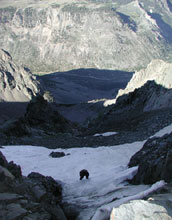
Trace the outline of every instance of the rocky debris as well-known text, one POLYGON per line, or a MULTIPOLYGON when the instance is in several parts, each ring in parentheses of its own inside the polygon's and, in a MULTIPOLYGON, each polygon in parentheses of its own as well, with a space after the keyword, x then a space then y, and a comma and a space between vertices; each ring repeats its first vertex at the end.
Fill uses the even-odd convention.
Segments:
POLYGON ((23 177, 19 171, 21 169, 16 165, 11 162, 9 164, 1 152, 0 153, 0 219, 5 220, 27 220, 31 219, 33 220, 42 219, 53 220, 51 219, 58 220, 66 220, 64 212, 62 208, 62 187, 60 183, 56 181, 51 177, 46 177, 38 173, 32 173, 27 176, 29 177, 23 177))
MULTIPOLYGON (((53 158, 58 158, 66 156, 66 154, 64 152, 56 152, 52 151, 49 155, 50 156, 53 158)), ((70 154, 67 154, 67 156, 68 155, 70 154)))
POLYGON ((167 134, 162 137, 155 137, 148 139, 148 140, 143 146, 141 150, 131 157, 128 167, 139 166, 137 174, 134 177, 131 181, 131 183, 136 184, 140 184, 142 183, 147 184, 151 184, 156 182, 162 179, 166 181, 167 182, 171 182, 172 180, 172 158, 171 160, 172 153, 171 149, 172 143, 172 133, 168 134, 167 134))
POLYGON ((37 130, 32 128, 33 134, 31 135, 19 137, 13 136, 8 136, 0 134, 0 145, 25 145, 44 146, 50 149, 63 148, 88 147, 111 146, 128 143, 132 143, 136 141, 142 141, 147 139, 166 126, 172 123, 172 113, 171 109, 164 109, 163 111, 159 110, 145 113, 138 115, 132 110, 130 116, 133 115, 133 120, 129 120, 128 118, 118 114, 114 117, 113 113, 107 122, 106 120, 98 121, 92 128, 84 129, 80 135, 76 135, 69 133, 49 133, 48 135, 44 133, 38 129, 37 130), (107 131, 115 131, 119 133, 111 136, 103 137, 105 136, 94 136, 95 133, 102 133, 107 131), (120 119, 122 123, 116 123, 115 121, 120 119))
POLYGON ((39 82, 36 78, 31 72, 28 68, 20 66, 13 62, 12 58, 9 53, 2 49, 0 49, 0 82, 1 80, 0 89, 0 101, 13 102, 25 102, 30 100, 35 96, 41 92, 41 87, 39 82))
POLYGON ((119 97, 114 105, 108 106, 105 110, 100 113, 98 117, 89 122, 88 126, 90 131, 96 129, 95 133, 100 133, 112 130, 117 132, 126 131, 139 131, 148 132, 145 130, 153 129, 153 126, 157 126, 161 120, 162 124, 162 127, 167 125, 169 120, 169 125, 171 122, 172 116, 170 108, 170 103, 168 107, 162 104, 161 109, 159 109, 148 111, 144 111, 145 107, 149 103, 150 105, 151 101, 149 100, 154 100, 154 102, 160 103, 159 98, 163 101, 163 94, 169 93, 169 104, 172 100, 172 89, 167 89, 157 84, 153 81, 148 81, 145 85, 140 88, 135 89, 134 91, 128 94, 125 94, 119 97), (168 112, 168 116, 164 116, 164 112, 168 112), (162 123, 165 118, 165 123, 162 123))
POLYGON ((0 37, 0 46, 7 50, 18 60, 22 63, 26 63, 33 72, 53 72, 57 70, 61 71, 73 69, 85 68, 114 69, 133 70, 144 66, 153 59, 162 57, 168 59, 171 55, 171 11, 168 6, 160 1, 142 0, 142 2, 136 1, 118 1, 109 0, 108 3, 104 1, 86 0, 82 1, 68 0, 56 2, 52 0, 42 3, 42 1, 35 1, 31 0, 28 2, 8 0, 1 3, 0 12, 0 24, 1 28, 0 37))

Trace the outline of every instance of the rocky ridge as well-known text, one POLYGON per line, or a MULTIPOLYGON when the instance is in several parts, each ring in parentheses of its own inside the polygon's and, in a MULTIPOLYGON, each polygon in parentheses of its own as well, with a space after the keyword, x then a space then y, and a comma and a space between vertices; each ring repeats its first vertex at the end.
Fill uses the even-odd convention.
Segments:
POLYGON ((172 44, 170 36, 172 31, 171 6, 170 1, 162 1, 141 0, 143 1, 133 0, 115 1, 111 0, 107 1, 88 0, 76 1, 72 0, 58 1, 58 4, 55 0, 45 1, 38 1, 30 0, 26 2, 13 0, 6 1, 2 0, 0 8, 0 46, 11 53, 14 58, 21 63, 26 64, 33 72, 46 72, 63 71, 82 68, 116 69, 132 71, 148 64, 152 59, 164 57, 166 60, 171 59, 171 52, 172 44))
POLYGON ((148 81, 152 81, 159 86, 159 92, 153 91, 150 93, 149 98, 144 105, 144 111, 148 111, 158 109, 170 107, 172 107, 172 64, 166 62, 162 60, 153 60, 147 67, 147 68, 134 73, 133 77, 131 79, 124 90, 119 90, 116 100, 121 96, 125 94, 129 94, 130 93, 135 91, 133 90, 140 88, 145 85, 148 81))
POLYGON ((12 58, 9 53, 1 49, 0 50, 0 82, 1 80, 0 87, 0 101, 13 102, 26 102, 30 100, 35 96, 41 92, 41 87, 35 76, 34 76, 28 68, 20 66, 13 62, 12 58))

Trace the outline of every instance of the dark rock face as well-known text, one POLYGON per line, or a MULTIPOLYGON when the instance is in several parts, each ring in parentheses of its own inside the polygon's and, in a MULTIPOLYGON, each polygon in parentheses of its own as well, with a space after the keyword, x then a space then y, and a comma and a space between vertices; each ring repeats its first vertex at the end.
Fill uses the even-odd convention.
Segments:
POLYGON ((10 220, 19 219, 26 220, 30 219, 37 220, 35 219, 58 220, 66 220, 66 218, 62 208, 61 209, 62 193, 62 187, 60 183, 56 182, 53 178, 44 176, 38 173, 32 173, 27 176, 29 177, 23 177, 21 174, 21 168, 12 162, 8 163, 2 153, 0 151, 0 219, 4 220, 7 219, 12 219, 10 220))
POLYGON ((17 121, 17 119, 8 124, 6 125, 8 126, 4 126, 3 130, 4 134, 8 136, 12 136, 21 137, 29 134, 29 129, 24 119, 23 118, 19 118, 17 121))
POLYGON ((49 103, 41 96, 37 96, 29 103, 26 110, 25 119, 27 123, 31 126, 36 127, 41 127, 47 130, 48 131, 50 131, 63 132, 61 133, 71 131, 70 122, 67 120, 61 115, 60 115, 56 109, 56 108, 55 104, 51 103, 49 103))
POLYGON ((131 167, 135 166, 139 166, 137 174, 135 176, 131 182, 134 184, 138 184, 142 183, 147 184, 152 184, 162 179, 166 181, 167 182, 171 182, 172 180, 172 152, 171 148, 172 144, 172 132, 171 134, 167 134, 162 137, 155 137, 150 139, 146 142, 141 150, 134 155, 133 156, 130 161, 128 166, 131 167))
POLYGON ((42 135, 54 135, 58 133, 73 133, 73 131, 77 130, 75 125, 66 119, 57 111, 57 107, 55 103, 49 103, 43 98, 44 97, 39 95, 36 97, 32 99, 28 105, 26 111, 25 115, 21 118, 20 118, 8 123, 2 127, 2 132, 8 137, 12 137, 10 136, 16 137, 33 136, 39 134, 39 136, 42 135))
POLYGON ((42 198, 47 201, 48 199, 50 204, 53 196, 54 197, 54 201, 56 201, 56 203, 60 202, 62 198, 62 189, 61 184, 57 182, 51 177, 46 177, 38 173, 33 172, 28 175, 28 178, 32 180, 38 186, 35 188, 35 192, 38 192, 38 196, 37 194, 35 194, 38 199, 39 200, 43 199, 42 198), (40 193, 41 191, 42 193, 40 193), (39 195, 41 194, 41 196, 39 195))

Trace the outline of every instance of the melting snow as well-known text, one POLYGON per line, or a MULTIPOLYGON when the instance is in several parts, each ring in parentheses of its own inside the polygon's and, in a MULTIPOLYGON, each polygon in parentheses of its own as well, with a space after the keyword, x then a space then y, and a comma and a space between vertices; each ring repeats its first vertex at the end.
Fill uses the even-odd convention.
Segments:
POLYGON ((96 134, 93 136, 109 136, 117 134, 117 132, 104 132, 106 133, 96 134))
MULTIPOLYGON (((127 165, 132 155, 141 149, 145 141, 137 142, 130 144, 126 144, 108 147, 89 148, 56 149, 56 151, 63 151, 67 156, 59 158, 53 158, 48 155, 52 152, 52 150, 39 146, 5 146, 1 150, 6 157, 8 161, 14 160, 13 161, 21 166, 23 175, 27 175, 31 172, 38 172, 47 176, 51 176, 55 179, 61 181, 64 189, 63 193, 64 200, 80 206, 82 209, 79 219, 82 220, 87 220, 92 218, 94 220, 105 220, 109 215, 112 208, 125 202, 137 198, 142 198, 147 193, 153 191, 165 183, 162 181, 152 186, 141 185, 137 186, 133 186, 128 184, 127 180, 132 178, 137 173, 137 167, 128 168, 127 165), (86 169, 89 171, 90 175, 89 179, 79 180, 79 170, 86 169)), ((172 125, 163 129, 155 135, 161 136, 165 133, 168 133, 172 131, 172 125)))

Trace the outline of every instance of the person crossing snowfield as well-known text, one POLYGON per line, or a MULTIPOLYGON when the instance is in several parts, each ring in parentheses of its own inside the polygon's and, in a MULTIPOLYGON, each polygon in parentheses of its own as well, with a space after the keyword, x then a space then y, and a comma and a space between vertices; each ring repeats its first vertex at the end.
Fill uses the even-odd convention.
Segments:
POLYGON ((85 176, 87 180, 89 177, 89 172, 85 169, 84 169, 80 171, 80 179, 81 181, 84 177, 85 176))

